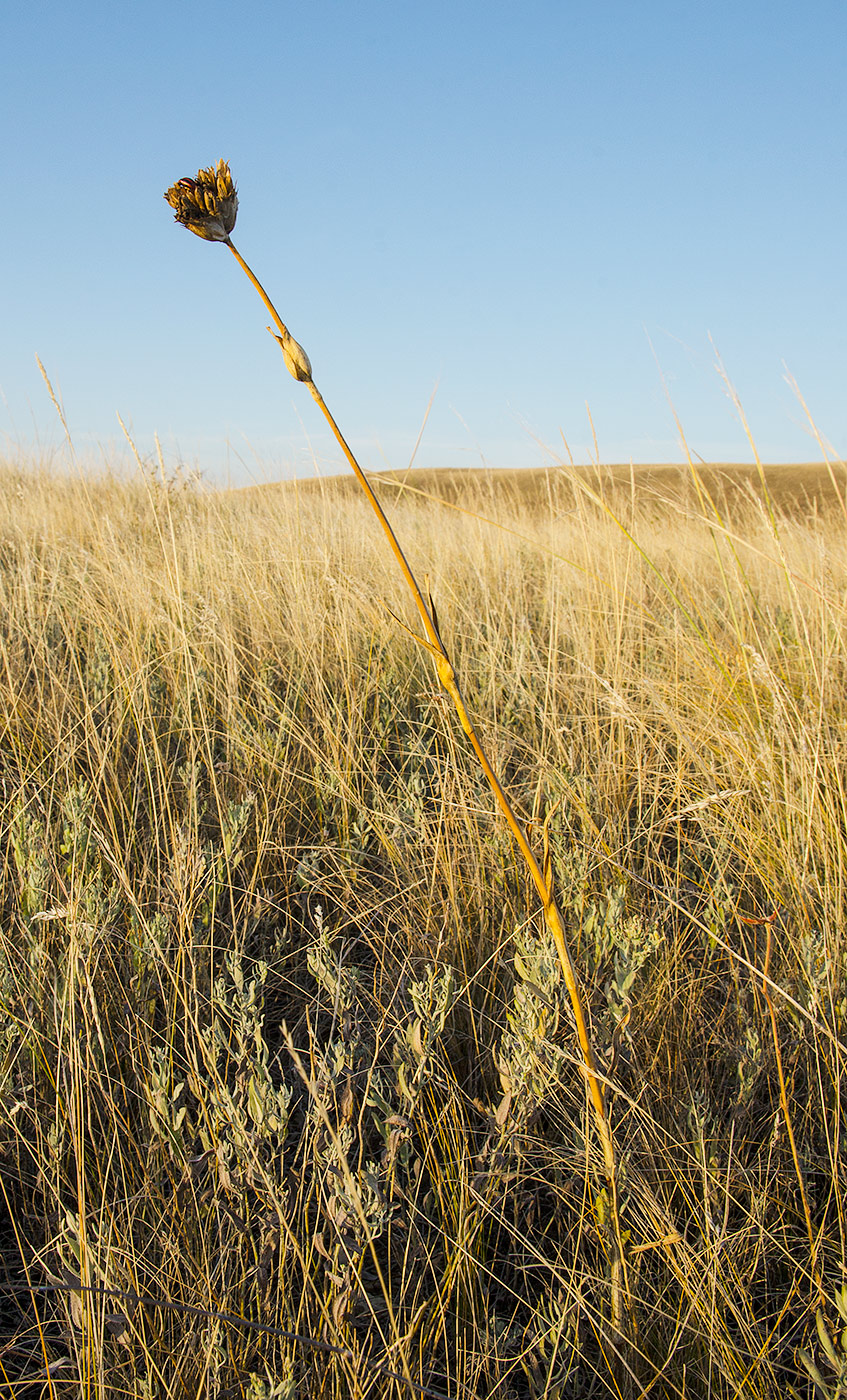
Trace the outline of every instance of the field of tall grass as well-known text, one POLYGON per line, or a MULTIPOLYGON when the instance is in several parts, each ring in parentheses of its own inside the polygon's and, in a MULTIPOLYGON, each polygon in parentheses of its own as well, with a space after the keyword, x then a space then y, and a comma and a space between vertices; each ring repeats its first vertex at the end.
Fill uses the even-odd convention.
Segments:
POLYGON ((611 1395, 686 1399, 847 1395, 847 1233, 841 1080, 847 1041, 847 489, 843 468, 779 472, 547 471, 520 478, 412 473, 377 487, 416 572, 428 580, 470 710, 540 857, 544 847, 583 984, 608 1095, 618 1161, 629 1324, 626 1338, 611 1324, 611 1210, 560 962, 515 849, 427 657, 400 624, 416 621, 369 509, 342 480, 223 492, 161 479, 67 476, 9 464, 0 471, 0 1240, 0 1394, 356 1400, 379 1396, 568 1400, 611 1395))

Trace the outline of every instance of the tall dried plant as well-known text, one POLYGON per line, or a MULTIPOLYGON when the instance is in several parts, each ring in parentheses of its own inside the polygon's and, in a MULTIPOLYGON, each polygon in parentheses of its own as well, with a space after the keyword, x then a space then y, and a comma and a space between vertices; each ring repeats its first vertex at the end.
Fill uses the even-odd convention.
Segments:
POLYGON ((618 1170, 605 1090, 588 1027, 582 992, 567 938, 564 921, 553 892, 550 862, 546 857, 541 865, 481 742, 464 701, 449 652, 439 628, 436 609, 430 594, 425 598, 390 523, 369 482, 314 382, 309 357, 287 328, 262 284, 232 242, 238 207, 237 193, 228 162, 220 160, 216 166, 198 170, 197 177, 183 177, 167 190, 164 197, 174 210, 176 221, 201 238, 226 245, 262 299, 277 329, 267 328, 280 345, 287 368, 296 380, 305 383, 339 444, 383 530, 417 608, 424 636, 412 635, 433 656, 439 681, 452 700, 460 721, 528 869, 557 949, 572 1009, 599 1141, 602 1149, 612 1225, 611 1296, 611 1321, 620 1338, 625 1338, 632 1322, 618 1200, 618 1170))

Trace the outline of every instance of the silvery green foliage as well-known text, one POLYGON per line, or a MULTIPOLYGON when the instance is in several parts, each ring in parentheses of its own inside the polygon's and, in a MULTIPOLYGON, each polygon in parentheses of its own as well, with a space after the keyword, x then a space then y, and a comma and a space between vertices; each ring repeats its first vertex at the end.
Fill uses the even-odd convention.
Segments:
POLYGON ((618 918, 609 926, 608 933, 612 947, 613 975, 606 988, 607 1002, 615 1028, 628 1020, 632 1007, 631 996, 638 974, 644 965, 660 946, 661 936, 658 925, 639 916, 625 916, 621 910, 618 918))
POLYGON ((323 1151, 319 1153, 318 1162, 324 1193, 324 1214, 331 1223, 345 1262, 352 1262, 369 1243, 382 1235, 393 1213, 393 1209, 383 1194, 381 1178, 384 1173, 376 1162, 368 1161, 351 1169, 350 1158, 355 1156, 355 1138, 351 1125, 344 1123, 330 1137, 323 1151))
POLYGON ((15 1013, 15 1006, 18 999, 18 985, 7 958, 5 946, 0 951, 0 1067, 0 1094, 4 1094, 14 1077, 14 1057, 10 1052, 17 1041, 24 1039, 25 1034, 20 1016, 15 1013))
POLYGON ((62 828, 59 846, 65 885, 74 900, 76 935, 90 946, 114 919, 120 906, 120 899, 116 884, 105 871, 95 833, 93 796, 88 785, 82 782, 69 788, 62 802, 62 828))
POLYGON ((141 918, 133 908, 130 914, 126 936, 131 968, 130 984, 137 1005, 144 1010, 148 1023, 152 1024, 157 1004, 158 973, 161 968, 173 935, 169 920, 160 912, 156 912, 148 919, 141 918))
POLYGON ((201 1029, 200 1041, 203 1063, 176 1070, 172 1053, 162 1045, 154 1048, 143 1084, 152 1130, 174 1158, 185 1162, 198 1142, 214 1160, 223 1187, 256 1186, 281 1169, 282 1148, 286 1138, 291 1094, 287 1086, 276 1083, 271 1071, 269 1049, 264 1036, 263 992, 268 970, 266 963, 256 963, 247 977, 240 955, 230 951, 212 989, 209 1024, 201 1029))
POLYGON ((353 1011, 359 1001, 359 977, 356 969, 344 965, 342 953, 333 942, 325 924, 322 906, 318 903, 311 912, 315 931, 314 937, 307 951, 307 968, 329 1000, 336 1018, 353 1011))
POLYGON ((220 816, 220 840, 201 842, 198 835, 200 823, 207 813, 207 804, 200 794, 198 764, 183 765, 178 775, 185 788, 185 802, 190 817, 176 833, 173 852, 172 883, 179 902, 189 911, 192 922, 199 928, 210 928, 219 908, 232 884, 232 875, 243 859, 243 843, 250 817, 255 805, 255 796, 249 792, 241 803, 230 800, 220 816))
MULTIPOLYGON (((836 1324, 831 1334, 821 1308, 816 1314, 816 1328, 821 1363, 825 1362, 827 1371, 832 1371, 832 1378, 825 1377, 809 1351, 800 1348, 798 1353, 799 1359, 813 1381, 819 1400, 844 1400, 847 1395, 847 1284, 834 1289, 833 1301, 836 1324)), ((796 1396, 797 1392, 791 1387, 791 1393, 796 1396)))
POLYGON ((371 1248, 386 1231, 398 1207, 388 1198, 387 1164, 368 1160, 361 1162, 358 1157, 354 1132, 349 1123, 342 1123, 336 1131, 316 1136, 316 1144, 323 1141, 326 1146, 317 1154, 316 1169, 322 1227, 314 1237, 315 1250, 325 1260, 327 1280, 330 1286, 331 1308, 334 1323, 340 1327, 362 1291, 361 1270, 371 1248))
POLYGON ((659 925, 638 915, 628 915, 626 908, 626 886, 618 885, 607 894, 587 903, 583 919, 583 937, 598 970, 607 967, 610 961, 612 974, 605 984, 605 992, 609 1015, 613 1059, 631 1039, 630 1021, 633 1008, 633 994, 640 971, 661 945, 662 937, 659 925))
MULTIPOLYGON (((80 1217, 76 1211, 68 1209, 61 1216, 55 1242, 55 1254, 53 1263, 57 1260, 62 1283, 70 1285, 81 1284, 86 1274, 97 1274, 91 1269, 92 1261, 85 1247, 80 1217)), ((85 1327, 87 1310, 82 1289, 78 1291, 69 1291, 63 1295, 72 1326, 81 1330, 85 1327)))
POLYGON ((229 801, 221 819, 222 857, 227 864, 230 871, 238 867, 243 857, 242 846, 250 815, 255 805, 255 797, 253 793, 248 793, 241 803, 229 801))
POLYGON ((314 1041, 312 1055, 315 1069, 308 1117, 318 1132, 317 1141, 322 1141, 328 1124, 339 1111, 344 1125, 352 1107, 352 1085, 361 1046, 359 1029, 360 981, 358 970, 344 963, 345 950, 342 943, 333 940, 326 924, 321 903, 315 903, 311 910, 313 937, 307 951, 307 967, 328 1002, 332 1018, 330 1031, 326 1041, 314 1041))
MULTIPOLYGON (((93 800, 88 784, 71 785, 61 801, 61 833, 49 833, 40 817, 35 815, 23 800, 16 805, 10 826, 12 855, 18 879, 18 903, 23 922, 22 933, 29 974, 28 994, 33 995, 47 971, 50 960, 48 950, 55 926, 72 929, 75 946, 85 952, 107 933, 121 905, 117 887, 102 859, 94 827, 93 800)), ((61 981, 65 972, 61 966, 57 975, 61 981)))
POLYGON ((92 860, 93 824, 93 802, 90 789, 86 783, 79 783, 69 788, 62 801, 62 831, 59 848, 61 854, 65 859, 65 874, 68 879, 86 870, 92 860))
MULTIPOLYGON (((310 1100, 308 1119, 322 1225, 315 1237, 316 1252, 325 1260, 333 1320, 340 1326, 362 1292, 361 1269, 366 1252, 385 1233, 398 1207, 391 1201, 393 1162, 386 1152, 378 1162, 366 1154, 359 1124, 355 1121, 355 1086, 367 1066, 367 1079, 371 1083, 370 1046, 360 1024, 362 990, 359 972, 345 963, 346 946, 331 938, 319 903, 310 909, 314 931, 306 962, 333 1017, 326 1041, 315 1040, 311 1047, 312 1077, 309 1084, 310 1100)), ((383 1102, 378 1089, 366 1100, 373 1116, 375 1103, 383 1102)), ((385 1102, 386 1118, 392 1107, 385 1102)))
POLYGON ((593 950, 593 959, 595 966, 601 965, 611 954, 616 944, 615 932, 625 917, 625 885, 618 885, 605 894, 587 902, 582 924, 583 935, 589 948, 593 950))
POLYGON ((187 1155, 183 1133, 187 1112, 183 1099, 185 1081, 175 1079, 172 1058, 164 1047, 159 1046, 153 1049, 149 1070, 143 1081, 144 1092, 147 1098, 149 1119, 153 1132, 178 1159, 187 1155))
POLYGON ((763 1051, 758 1027, 754 1021, 745 1014, 744 1007, 739 1007, 744 1027, 744 1046, 740 1054, 737 1068, 739 1083, 739 1101, 744 1102, 750 1098, 763 1068, 763 1051))
POLYGON ((114 687, 112 663, 109 648, 103 635, 96 627, 92 632, 84 666, 84 684, 87 698, 91 707, 92 718, 96 724, 101 725, 106 721, 114 687))
POLYGON ((311 1118, 322 1123, 327 1103, 342 1095, 354 1068, 354 1045, 338 1036, 322 1046, 315 1044, 312 1050, 315 1066, 315 1073, 310 1111, 311 1118))
POLYGON ((510 1004, 506 1012, 506 1029, 501 1036, 496 1058, 496 1063, 504 1095, 497 1117, 501 1125, 510 1116, 523 1124, 553 1090, 564 1073, 566 1054, 554 1041, 566 1003, 566 992, 562 985, 561 963, 551 933, 546 928, 538 936, 530 929, 516 930, 514 961, 515 977, 510 1004))
POLYGON ((224 972, 215 980, 212 992, 211 1021, 201 1034, 207 1050, 208 1070, 205 1083, 198 1087, 203 1111, 196 1130, 204 1149, 215 1154, 221 1179, 226 1186, 236 1178, 252 1185, 263 1176, 265 1168, 278 1170, 287 1133, 291 1092, 286 1085, 276 1083, 271 1072, 269 1048, 264 1035, 264 989, 269 968, 265 962, 256 962, 247 977, 241 957, 234 951, 226 954, 224 972))
POLYGON ((550 846, 555 892, 561 909, 575 910, 581 907, 589 876, 589 857, 583 842, 574 840, 570 832, 564 829, 562 820, 550 821, 550 846))
POLYGON ((51 914, 52 870, 43 822, 29 812, 24 803, 15 806, 10 826, 11 848, 18 884, 18 902, 21 915, 20 940, 24 957, 24 966, 15 958, 10 959, 12 945, 4 939, 0 961, 0 1008, 3 1014, 0 1043, 7 1050, 24 1032, 24 1019, 20 1014, 20 1007, 30 996, 34 999, 44 978, 50 974, 47 944, 51 914))
POLYGON ((246 1388, 243 1392, 247 1400, 297 1400, 297 1388, 292 1376, 289 1374, 281 1378, 275 1378, 267 1374, 264 1378, 252 1372, 248 1379, 246 1388))
POLYGON ((397 1171, 404 1174, 408 1171, 411 1157, 411 1117, 400 1110, 408 1106, 402 1103, 402 1092, 394 1093, 380 1072, 375 1070, 369 1080, 366 1104, 371 1113, 371 1121, 376 1128, 384 1144, 384 1159, 388 1181, 392 1182, 397 1171))
POLYGON ((799 981, 797 998, 806 1011, 814 1018, 822 1017, 828 1005, 829 967, 823 930, 809 921, 800 931, 798 942, 803 978, 799 981))
POLYGON ((637 973, 650 956, 660 945, 661 933, 657 925, 637 916, 628 915, 626 909, 626 888, 622 883, 605 895, 587 902, 583 922, 583 935, 593 949, 593 961, 598 967, 611 957, 617 965, 609 1002, 614 1014, 615 1006, 625 1002, 633 981, 625 982, 628 972, 637 973))
POLYGON ((699 923, 704 936, 706 952, 711 956, 726 938, 728 929, 732 924, 737 914, 737 893, 734 886, 720 882, 710 890, 705 909, 699 916, 699 923))
POLYGON ((307 965, 318 986, 318 1006, 322 1005, 321 992, 329 1004, 332 1021, 325 1041, 315 1038, 310 1049, 314 1068, 310 1088, 309 1120, 315 1132, 314 1143, 319 1163, 322 1152, 334 1153, 347 1130, 353 1110, 353 1085, 361 1050, 359 1023, 360 983, 358 971, 346 965, 344 944, 333 941, 324 918, 322 905, 316 902, 310 911, 313 927, 313 938, 307 950, 307 965), (333 1126, 336 1122, 341 1136, 333 1139, 333 1126))
POLYGON ((430 803, 429 786, 424 774, 419 770, 415 770, 398 779, 395 798, 394 823, 391 833, 391 839, 399 845, 412 845, 419 838, 419 834, 425 821, 430 803))
POLYGON ((411 1111, 431 1071, 434 1051, 443 1032, 455 993, 455 983, 452 968, 443 968, 440 972, 433 964, 426 964, 421 977, 409 984, 408 992, 415 1014, 395 1033, 393 1061, 400 1093, 406 1105, 406 1112, 411 1111))
POLYGON ((718 1231, 716 1216, 718 1208, 716 1203, 724 1186, 719 1159, 714 1150, 715 1144, 721 1141, 721 1122, 709 1103, 706 1095, 701 1091, 693 1091, 687 1111, 687 1124, 691 1137, 691 1144, 698 1167, 702 1183, 704 1220, 709 1234, 718 1231))
POLYGON ((382 1140, 381 1181, 388 1196, 401 1195, 408 1188, 410 1175, 420 1171, 421 1161, 414 1155, 412 1136, 418 1103, 426 1086, 431 1085, 438 1071, 438 1050, 456 994, 452 969, 426 964, 419 978, 412 980, 407 989, 411 1007, 394 1032, 392 1051, 393 1077, 389 1071, 372 1068, 368 1075, 366 1105, 370 1112, 370 1120, 382 1140))
POLYGON ((12 841, 12 853, 18 877, 19 900, 21 912, 27 921, 48 910, 52 875, 44 824, 38 817, 31 813, 26 802, 19 802, 14 809, 10 830, 12 841))
POLYGON ((518 1358, 527 1379, 531 1400, 565 1400, 565 1397, 581 1393, 577 1381, 577 1367, 579 1351, 575 1306, 566 1306, 562 1300, 552 1294, 535 1301, 531 1323, 526 1330, 527 1336, 518 1358))

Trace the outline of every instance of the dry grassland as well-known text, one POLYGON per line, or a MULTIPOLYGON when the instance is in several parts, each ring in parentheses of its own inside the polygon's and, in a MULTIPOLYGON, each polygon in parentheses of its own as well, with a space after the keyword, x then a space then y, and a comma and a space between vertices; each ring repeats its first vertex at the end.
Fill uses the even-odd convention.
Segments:
POLYGON ((18 1396, 249 1397, 255 1400, 425 1395, 547 1400, 613 1395, 761 1400, 795 1394, 841 1396, 847 1375, 843 1057, 847 1043, 847 482, 843 468, 768 468, 769 495, 751 468, 649 468, 373 477, 416 571, 428 577, 472 713, 538 849, 545 831, 613 1107, 633 1332, 625 1346, 609 1324, 609 1205, 559 964, 525 877, 425 655, 394 618, 414 622, 371 515, 346 480, 208 493, 154 480, 69 479, 6 467, 0 494, 0 1029, 1 1393, 18 1396))

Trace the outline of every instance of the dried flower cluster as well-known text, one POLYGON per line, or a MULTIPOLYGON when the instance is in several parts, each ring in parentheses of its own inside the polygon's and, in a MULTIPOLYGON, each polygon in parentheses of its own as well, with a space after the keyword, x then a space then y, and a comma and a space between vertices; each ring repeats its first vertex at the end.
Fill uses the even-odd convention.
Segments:
POLYGON ((238 205, 237 194, 228 162, 221 159, 216 166, 198 170, 197 178, 183 177, 167 190, 164 197, 175 211, 175 219, 195 234, 209 241, 226 242, 235 225, 238 205))

